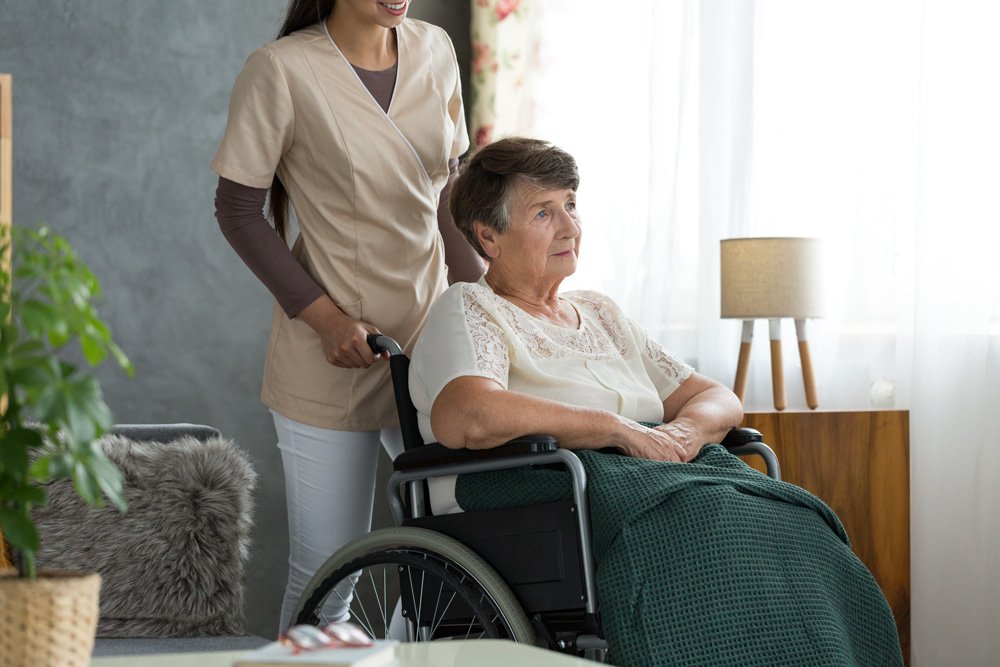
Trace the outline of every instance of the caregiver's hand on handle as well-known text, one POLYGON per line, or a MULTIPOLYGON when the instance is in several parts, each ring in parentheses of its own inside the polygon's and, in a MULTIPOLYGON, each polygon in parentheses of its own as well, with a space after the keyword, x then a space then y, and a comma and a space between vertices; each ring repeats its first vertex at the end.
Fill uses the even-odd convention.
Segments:
POLYGON ((326 360, 332 365, 343 368, 368 368, 381 358, 387 358, 387 353, 375 355, 367 342, 367 335, 379 332, 374 325, 355 319, 344 313, 328 296, 324 295, 313 302, 299 313, 298 318, 310 326, 319 336, 326 360))

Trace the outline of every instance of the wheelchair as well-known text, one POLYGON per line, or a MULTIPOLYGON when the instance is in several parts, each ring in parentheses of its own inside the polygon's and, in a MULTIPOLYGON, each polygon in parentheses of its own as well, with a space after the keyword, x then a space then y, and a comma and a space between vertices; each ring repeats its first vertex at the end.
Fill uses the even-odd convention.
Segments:
MULTIPOLYGON (((385 335, 372 334, 367 341, 376 354, 388 351, 391 376, 405 449, 394 461, 387 492, 396 527, 376 530, 349 543, 332 555, 310 580, 293 615, 294 622, 318 625, 327 622, 322 610, 329 599, 349 608, 350 619, 376 639, 393 637, 413 641, 484 638, 503 638, 603 661, 607 646, 602 636, 590 536, 586 471, 577 456, 548 435, 528 435, 488 450, 454 450, 437 443, 424 444, 408 389, 409 360, 396 342, 385 335), (572 477, 572 498, 539 505, 434 516, 430 513, 426 481, 433 477, 510 469, 525 466, 565 466, 572 477)), ((757 454, 764 459, 769 477, 780 479, 780 464, 757 430, 737 427, 721 443, 734 455, 757 454)))

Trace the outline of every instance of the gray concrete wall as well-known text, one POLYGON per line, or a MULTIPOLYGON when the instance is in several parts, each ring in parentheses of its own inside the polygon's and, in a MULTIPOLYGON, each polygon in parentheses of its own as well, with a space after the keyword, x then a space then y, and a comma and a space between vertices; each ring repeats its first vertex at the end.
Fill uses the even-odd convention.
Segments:
MULTIPOLYGON (((105 298, 100 311, 135 364, 137 376, 130 381, 109 367, 98 372, 109 404, 119 422, 196 422, 217 426, 248 452, 262 478, 256 494, 256 529, 247 596, 248 630, 268 637, 275 633, 286 571, 287 540, 281 467, 269 414, 257 399, 272 299, 225 243, 212 216, 215 175, 207 168, 224 128, 229 90, 248 53, 277 33, 285 6, 285 0, 0 0, 0 72, 14 74, 14 221, 25 224, 45 223, 72 242, 103 284, 105 298)), ((417 0, 410 15, 445 27, 453 37, 464 71, 469 58, 469 3, 463 0, 417 0)), ((389 523, 382 492, 377 493, 376 524, 389 523)))

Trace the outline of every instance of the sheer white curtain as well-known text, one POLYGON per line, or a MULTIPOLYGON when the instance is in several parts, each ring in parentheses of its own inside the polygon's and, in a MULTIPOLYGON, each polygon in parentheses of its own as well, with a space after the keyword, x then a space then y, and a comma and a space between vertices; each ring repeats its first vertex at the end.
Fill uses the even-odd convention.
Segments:
POLYGON ((573 154, 579 162, 582 179, 579 195, 584 227, 580 270, 565 288, 583 287, 610 293, 631 313, 642 313, 642 321, 661 339, 678 341, 687 357, 694 356, 694 322, 697 305, 698 226, 697 115, 697 4, 692 2, 630 2, 628 11, 611 10, 605 3, 598 12, 593 4, 564 0, 547 0, 535 4, 539 38, 533 77, 528 83, 531 113, 523 116, 517 131, 550 140, 573 154))
MULTIPOLYGON (((1000 3, 970 0, 844 0, 828 3, 781 0, 635 0, 626 7, 559 0, 538 3, 536 68, 528 89, 533 113, 520 119, 516 131, 553 140, 578 157, 583 178, 579 195, 585 231, 580 271, 566 287, 588 287, 609 293, 669 347, 712 377, 731 383, 739 337, 738 323, 719 320, 718 241, 731 236, 821 236, 830 251, 830 317, 814 322, 811 336, 822 408, 898 407, 911 410, 912 664, 1000 664, 1000 457, 993 414, 1000 403, 1000 91, 996 83, 1000 51, 1000 3)), ((755 346, 746 408, 768 409, 770 398, 766 345, 755 346)), ((785 345, 789 407, 805 408, 794 345, 785 345)))
POLYGON ((921 664, 1000 664, 1000 457, 996 435, 1000 388, 1000 208, 1000 89, 994 84, 1000 56, 1000 7, 996 3, 925 1, 917 132, 918 151, 912 273, 913 371, 911 382, 911 451, 914 647, 921 664))

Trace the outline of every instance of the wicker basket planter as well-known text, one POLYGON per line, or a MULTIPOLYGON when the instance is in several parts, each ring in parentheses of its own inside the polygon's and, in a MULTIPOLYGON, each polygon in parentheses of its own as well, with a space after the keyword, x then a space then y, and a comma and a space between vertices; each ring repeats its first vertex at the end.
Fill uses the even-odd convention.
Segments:
POLYGON ((94 573, 76 573, 52 571, 41 571, 36 580, 20 579, 11 572, 0 574, 0 663, 6 667, 87 667, 90 663, 94 643, 99 606, 100 575, 94 573))

